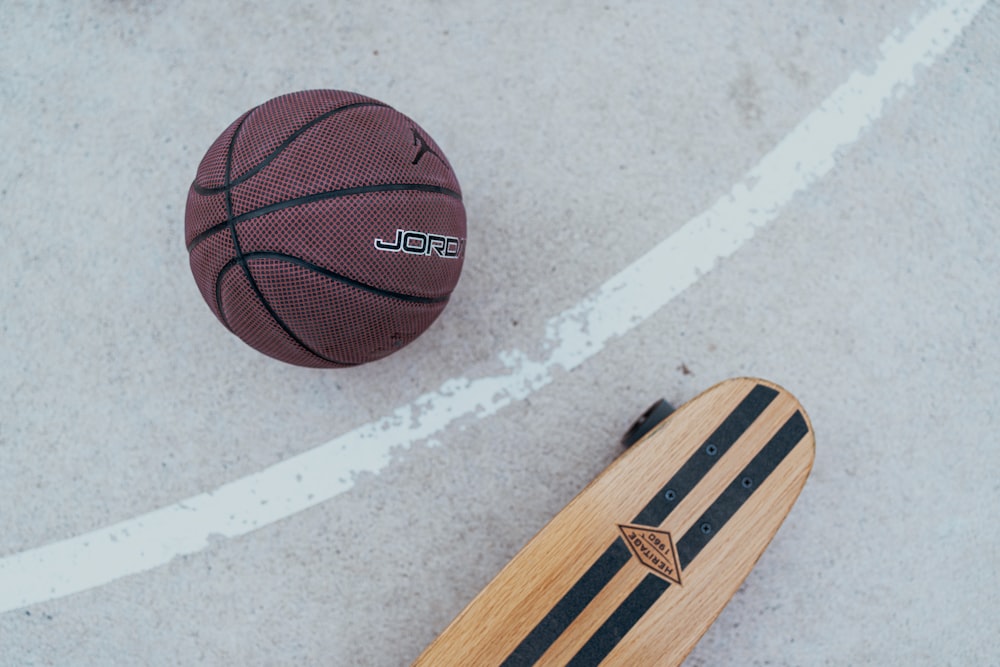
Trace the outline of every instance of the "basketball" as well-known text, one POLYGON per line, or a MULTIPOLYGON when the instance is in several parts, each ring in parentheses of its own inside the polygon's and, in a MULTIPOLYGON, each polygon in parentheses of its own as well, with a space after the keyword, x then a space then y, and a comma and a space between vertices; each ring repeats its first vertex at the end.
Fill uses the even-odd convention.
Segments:
POLYGON ((288 94, 271 100, 241 115, 213 143, 199 165, 186 202, 185 235, 192 273, 204 299, 220 322, 251 347, 278 360, 302 366, 328 368, 352 366, 382 358, 407 345, 427 329, 443 311, 459 278, 465 254, 466 219, 459 183, 443 151, 420 126, 403 114, 374 99, 342 90, 313 90, 288 94))

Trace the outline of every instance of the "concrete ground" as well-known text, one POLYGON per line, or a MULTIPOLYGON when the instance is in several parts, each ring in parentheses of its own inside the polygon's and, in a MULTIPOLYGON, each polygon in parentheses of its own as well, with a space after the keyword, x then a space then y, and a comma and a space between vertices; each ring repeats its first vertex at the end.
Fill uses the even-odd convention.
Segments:
POLYGON ((713 2, 701 7, 622 2, 290 3, 256 6, 223 2, 6 2, 0 27, 0 277, 0 665, 407 665, 541 526, 617 455, 619 434, 657 396, 681 403, 723 378, 750 374, 777 381, 801 398, 817 431, 817 465, 795 509, 746 583, 687 661, 687 665, 1000 665, 999 354, 1000 314, 1000 3, 951 1, 713 2), (444 315, 417 342, 381 362, 337 372, 301 369, 262 357, 223 329, 204 304, 190 273, 182 235, 185 195, 206 147, 241 112, 280 93, 317 87, 362 91, 415 118, 445 150, 462 184, 469 225, 465 273, 444 315), (269 509, 254 493, 279 477, 282 462, 326 476, 300 505, 269 509), (651 248, 667 248, 675 260, 706 253, 711 261, 648 289, 629 272, 651 248), (766 214, 744 195, 766 182, 787 183, 774 155, 795 157, 789 172, 810 174, 801 185, 767 199, 766 214), (609 336, 585 326, 572 340, 553 329, 581 312, 611 324, 609 336), (639 310, 613 316, 596 304, 614 282, 639 310), (235 529, 212 513, 223 500, 244 525, 235 529), (877 103, 853 117, 844 100, 877 103), (447 396, 475 399, 447 413, 447 396), (823 117, 845 135, 832 143, 823 117), (865 76, 889 87, 866 93, 865 76), (185 516, 172 533, 165 516, 185 516))

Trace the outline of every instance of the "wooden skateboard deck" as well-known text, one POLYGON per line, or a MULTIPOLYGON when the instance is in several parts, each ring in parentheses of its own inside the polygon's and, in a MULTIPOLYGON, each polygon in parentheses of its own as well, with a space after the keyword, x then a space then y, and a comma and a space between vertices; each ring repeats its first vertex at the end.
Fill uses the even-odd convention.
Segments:
POLYGON ((741 377, 720 383, 687 403, 654 427, 595 479, 553 519, 505 567, 418 658, 414 666, 638 665, 679 665, 736 592, 777 531, 805 483, 814 459, 814 436, 805 412, 793 396, 771 382, 741 377))

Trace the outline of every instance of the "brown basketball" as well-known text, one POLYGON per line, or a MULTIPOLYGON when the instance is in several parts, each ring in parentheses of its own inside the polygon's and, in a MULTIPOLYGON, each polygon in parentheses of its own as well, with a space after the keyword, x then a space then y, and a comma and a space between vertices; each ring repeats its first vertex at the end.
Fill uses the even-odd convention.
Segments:
POLYGON ((459 184, 442 150, 415 122, 385 104, 358 94, 329 89, 292 93, 271 100, 243 114, 224 131, 204 156, 187 198, 185 233, 192 271, 204 299, 221 322, 250 346, 281 361, 312 367, 342 367, 369 362, 396 351, 419 336, 442 312, 459 278, 464 258, 466 223, 459 184))

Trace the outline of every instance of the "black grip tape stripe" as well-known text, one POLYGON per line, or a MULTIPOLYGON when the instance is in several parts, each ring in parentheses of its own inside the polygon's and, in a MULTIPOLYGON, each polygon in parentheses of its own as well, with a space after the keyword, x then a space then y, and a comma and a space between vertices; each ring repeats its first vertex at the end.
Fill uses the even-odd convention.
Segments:
POLYGON ((534 664, 575 619, 631 558, 631 552, 620 536, 598 559, 535 627, 502 664, 509 667, 534 664))
POLYGON ((595 633, 574 657, 567 663, 567 667, 597 666, 670 586, 670 582, 654 574, 648 574, 609 618, 595 633))
POLYGON ((698 484, 715 464, 743 434, 778 394, 776 390, 763 385, 756 385, 744 400, 711 435, 697 452, 691 456, 673 477, 633 520, 633 524, 648 526, 659 526, 669 514, 698 484))
MULTIPOLYGON (((676 544, 681 570, 685 569, 796 446, 808 432, 808 425, 798 410, 758 454, 729 485, 676 544)), ((650 573, 593 635, 567 665, 573 667, 598 666, 670 586, 669 582, 650 573)))
MULTIPOLYGON (((710 469, 764 411, 779 394, 775 389, 757 384, 662 489, 637 516, 633 523, 655 526, 660 524, 686 495, 696 486, 710 469), (666 491, 672 491, 671 501, 666 499, 666 491), (707 451, 710 445, 715 447, 711 455, 707 451)), ((501 665, 507 667, 533 665, 631 558, 631 553, 622 539, 618 538, 594 563, 521 642, 501 665)))

